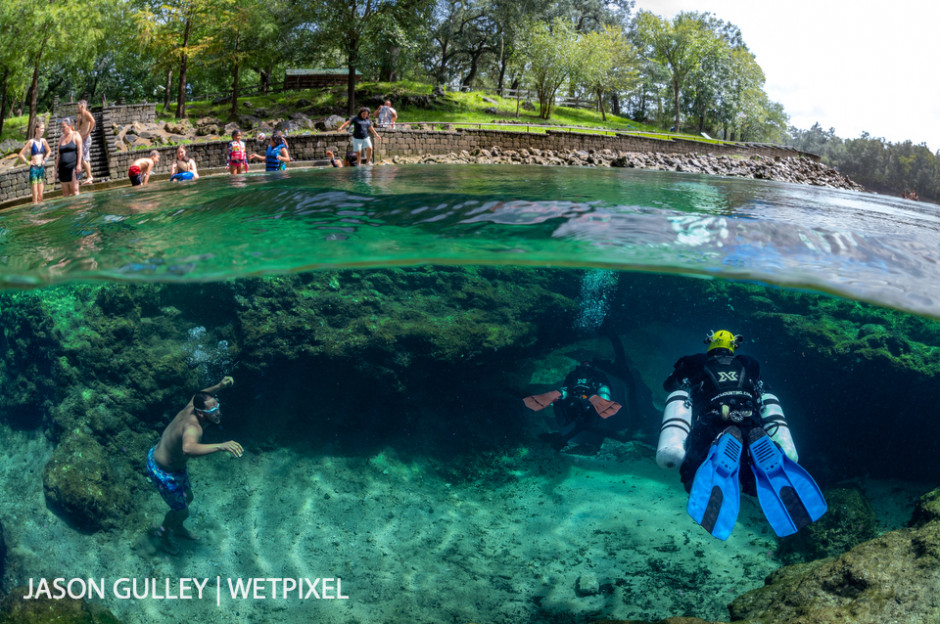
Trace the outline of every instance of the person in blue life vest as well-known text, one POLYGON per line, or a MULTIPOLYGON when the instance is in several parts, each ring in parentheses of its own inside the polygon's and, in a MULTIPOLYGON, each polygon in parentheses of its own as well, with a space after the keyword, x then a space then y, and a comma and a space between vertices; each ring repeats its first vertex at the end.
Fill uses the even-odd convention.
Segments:
POLYGON ((253 153, 249 155, 249 160, 263 160, 265 163, 265 172, 286 170, 287 163, 291 161, 287 145, 280 132, 276 131, 269 137, 268 145, 264 156, 253 153))

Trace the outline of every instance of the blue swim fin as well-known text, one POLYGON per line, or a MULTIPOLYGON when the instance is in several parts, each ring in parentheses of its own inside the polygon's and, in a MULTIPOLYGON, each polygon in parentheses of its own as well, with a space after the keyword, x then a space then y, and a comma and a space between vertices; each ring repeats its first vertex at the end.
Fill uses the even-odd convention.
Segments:
POLYGON ((764 514, 777 536, 781 537, 793 534, 805 526, 819 519, 827 511, 827 504, 818 486, 808 472, 786 456, 762 428, 757 427, 750 431, 748 443, 751 459, 751 469, 755 476, 758 499, 764 514))
POLYGON ((730 535, 736 522, 740 504, 739 468, 743 448, 741 431, 733 426, 727 428, 712 446, 705 460, 697 470, 691 489, 687 509, 690 516, 716 538, 726 540, 730 535))

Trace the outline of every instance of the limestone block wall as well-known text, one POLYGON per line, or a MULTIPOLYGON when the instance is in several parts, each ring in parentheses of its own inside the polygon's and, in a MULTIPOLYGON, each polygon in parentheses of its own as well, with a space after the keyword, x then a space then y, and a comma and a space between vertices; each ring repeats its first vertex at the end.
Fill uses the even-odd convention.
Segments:
MULTIPOLYGON (((20 198, 29 198, 31 194, 28 177, 29 167, 25 165, 20 166, 6 171, 0 174, 0 204, 9 201, 20 198)), ((47 164, 46 169, 46 190, 51 190, 51 183, 54 175, 53 164, 47 164)))
POLYGON ((120 105, 106 107, 102 112, 102 123, 108 159, 108 167, 111 178, 115 178, 120 171, 114 160, 115 155, 119 154, 117 147, 118 138, 115 127, 121 127, 136 121, 147 123, 153 122, 156 118, 155 110, 157 104, 136 104, 134 105, 120 105))

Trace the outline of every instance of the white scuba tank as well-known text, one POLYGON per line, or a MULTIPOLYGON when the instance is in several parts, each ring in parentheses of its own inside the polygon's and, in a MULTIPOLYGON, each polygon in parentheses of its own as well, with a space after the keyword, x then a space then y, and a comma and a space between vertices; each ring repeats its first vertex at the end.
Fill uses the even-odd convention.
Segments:
POLYGON ((688 392, 684 390, 676 390, 668 395, 665 406, 656 458, 658 465, 665 469, 674 469, 680 466, 686 454, 685 443, 691 430, 692 410, 688 392))
POLYGON ((777 396, 769 393, 762 393, 761 398, 762 403, 761 414, 761 425, 774 442, 778 444, 786 455, 794 462, 798 462, 798 455, 783 411, 777 396))

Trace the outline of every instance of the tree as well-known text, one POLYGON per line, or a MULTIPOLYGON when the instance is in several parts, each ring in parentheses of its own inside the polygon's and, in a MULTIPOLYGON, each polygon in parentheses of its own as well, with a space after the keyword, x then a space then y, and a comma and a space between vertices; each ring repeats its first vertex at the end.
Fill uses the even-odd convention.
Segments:
POLYGON ((580 52, 579 71, 581 84, 595 94, 598 99, 598 106, 602 114, 602 119, 606 121, 604 98, 605 93, 630 90, 638 81, 637 59, 636 50, 628 41, 619 27, 605 26, 602 30, 587 33, 581 36, 579 43, 580 52))
POLYGON ((175 115, 178 120, 186 116, 187 74, 191 62, 207 51, 212 45, 212 39, 204 34, 203 30, 220 7, 224 8, 224 0, 169 0, 165 3, 159 3, 146 7, 136 14, 140 34, 144 42, 162 58, 171 57, 177 67, 177 75, 178 89, 175 115))
POLYGON ((542 119, 549 119, 557 91, 576 71, 581 58, 577 33, 569 22, 557 18, 553 23, 538 22, 529 25, 523 34, 517 53, 520 63, 524 65, 528 81, 534 88, 539 98, 540 110, 539 114, 542 119))
POLYGON ((641 11, 636 18, 636 37, 644 49, 643 53, 651 60, 667 68, 670 72, 675 116, 674 131, 680 131, 680 94, 685 81, 689 74, 699 66, 703 58, 712 52, 717 43, 717 39, 709 34, 697 13, 680 13, 670 22, 648 11, 641 11))
POLYGON ((386 20, 392 20, 412 28, 416 23, 427 24, 430 18, 430 10, 433 5, 433 0, 314 0, 310 5, 312 22, 317 26, 323 42, 333 42, 345 58, 348 71, 347 80, 347 110, 349 117, 355 113, 355 90, 357 71, 361 61, 360 52, 364 40, 374 36, 380 30, 379 25, 386 20))

